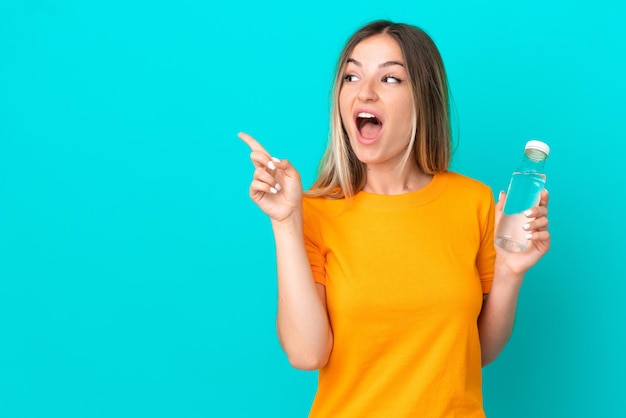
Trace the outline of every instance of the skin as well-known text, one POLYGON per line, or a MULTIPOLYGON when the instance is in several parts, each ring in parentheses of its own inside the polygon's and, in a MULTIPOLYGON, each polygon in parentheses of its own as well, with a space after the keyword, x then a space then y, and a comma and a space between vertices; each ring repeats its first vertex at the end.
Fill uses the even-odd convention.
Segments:
MULTIPOLYGON (((497 358, 512 334, 519 293, 526 271, 536 264, 542 256, 546 254, 550 247, 550 234, 548 230, 548 207, 549 195, 547 190, 542 190, 539 206, 530 209, 525 213, 529 220, 526 230, 531 236, 528 248, 523 252, 513 254, 503 250, 496 246, 496 258, 493 283, 490 293, 486 295, 478 322, 483 366, 487 365, 497 358)), ((505 193, 500 191, 500 198, 496 206, 496 226, 501 218, 504 204, 505 193)))
POLYGON ((278 277, 278 298, 277 329, 279 340, 291 364, 296 368, 306 370, 314 370, 323 367, 328 360, 332 348, 333 338, 327 312, 325 287, 314 282, 303 239, 302 201, 303 193, 299 174, 287 160, 277 161, 255 140, 249 135, 240 132, 239 136, 252 150, 250 156, 255 167, 254 178, 249 188, 250 197, 270 218, 275 239, 278 277), (274 193, 272 189, 276 190, 276 184, 281 184, 281 190, 274 193))
POLYGON ((407 165, 399 178, 397 170, 411 139, 413 108, 412 93, 402 53, 396 41, 390 35, 382 34, 365 39, 354 48, 346 68, 344 82, 339 95, 339 106, 342 119, 352 147, 360 161, 367 165, 368 176, 364 191, 383 194, 396 194, 418 189, 426 184, 431 177, 422 174, 415 163, 407 165), (383 122, 380 138, 372 144, 364 144, 358 140, 358 129, 353 116, 359 111, 366 111, 380 116, 383 122), (400 188, 395 188, 398 178, 405 179, 400 188))
MULTIPOLYGON (((333 338, 327 311, 325 287, 314 282, 303 240, 302 202, 303 194, 301 179, 296 169, 286 160, 277 160, 252 137, 244 132, 238 135, 251 149, 250 157, 255 169, 249 192, 251 198, 270 218, 275 239, 278 271, 278 299, 277 330, 280 342, 292 365, 297 368, 308 370, 319 369, 327 363, 332 348, 333 338)), ((356 61, 348 65, 339 97, 341 116, 351 144, 358 157, 367 167, 365 191, 382 194, 396 194, 414 191, 428 184, 432 177, 421 172, 412 158, 400 172, 397 167, 409 142, 412 110, 412 104, 401 52, 395 40, 387 35, 377 35, 359 42, 350 58, 356 61), (380 138, 371 144, 359 143, 354 111, 362 108, 371 109, 381 116, 384 122, 380 138)), ((532 234, 528 248, 522 253, 509 253, 497 248, 494 277, 491 292, 485 298, 478 322, 483 365, 490 363, 498 356, 512 333, 519 292, 526 272, 550 249, 547 214, 548 192, 543 191, 539 206, 528 210, 527 233, 532 234)), ((503 192, 496 207, 496 224, 501 216, 504 199, 503 192)))

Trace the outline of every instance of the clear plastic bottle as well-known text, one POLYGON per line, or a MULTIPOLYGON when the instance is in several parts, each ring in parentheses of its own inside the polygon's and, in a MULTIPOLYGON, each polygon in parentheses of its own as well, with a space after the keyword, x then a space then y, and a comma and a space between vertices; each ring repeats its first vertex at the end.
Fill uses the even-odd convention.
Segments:
POLYGON ((542 141, 532 140, 526 143, 522 161, 518 168, 513 172, 508 188, 502 216, 499 221, 495 236, 495 244, 509 252, 520 252, 525 250, 528 245, 527 232, 522 226, 534 219, 525 217, 524 212, 531 207, 537 206, 540 200, 540 195, 545 185, 544 165, 550 151, 549 146, 542 141))

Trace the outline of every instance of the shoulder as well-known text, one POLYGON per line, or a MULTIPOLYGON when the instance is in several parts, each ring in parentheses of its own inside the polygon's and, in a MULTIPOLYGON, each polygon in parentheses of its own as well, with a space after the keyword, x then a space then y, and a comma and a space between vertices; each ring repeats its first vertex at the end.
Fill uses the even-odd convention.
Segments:
POLYGON ((345 204, 346 200, 344 199, 336 199, 320 196, 307 196, 305 195, 303 199, 303 211, 305 215, 314 216, 319 216, 331 212, 335 212, 339 208, 343 208, 345 204))
POLYGON ((303 226, 305 238, 312 242, 317 242, 319 246, 323 241, 322 237, 323 235, 322 231, 334 225, 337 217, 345 207, 346 199, 335 199, 324 197, 315 197, 304 195, 302 206, 303 226))
POLYGON ((457 192, 461 193, 465 196, 472 196, 472 195, 481 197, 488 196, 492 197, 492 191, 490 187, 484 183, 478 180, 456 172, 448 172, 440 174, 445 177, 448 184, 448 187, 453 189, 457 192))
POLYGON ((448 199, 451 199, 454 205, 458 207, 460 203, 463 208, 475 207, 478 211, 489 210, 495 203, 494 196, 490 187, 484 183, 471 177, 454 172, 445 172, 447 186, 446 191, 448 199))

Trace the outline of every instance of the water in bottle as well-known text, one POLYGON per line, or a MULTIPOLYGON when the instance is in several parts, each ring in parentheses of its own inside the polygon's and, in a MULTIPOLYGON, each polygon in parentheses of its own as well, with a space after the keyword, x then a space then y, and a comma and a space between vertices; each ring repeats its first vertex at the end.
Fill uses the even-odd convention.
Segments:
POLYGON ((550 151, 549 146, 541 141, 533 140, 526 143, 523 159, 520 165, 513 174, 510 181, 502 214, 496 232, 495 244, 509 252, 522 252, 528 247, 527 231, 522 228, 524 224, 532 222, 533 218, 528 218, 523 214, 526 210, 539 204, 541 192, 545 185, 545 176, 543 168, 550 151))

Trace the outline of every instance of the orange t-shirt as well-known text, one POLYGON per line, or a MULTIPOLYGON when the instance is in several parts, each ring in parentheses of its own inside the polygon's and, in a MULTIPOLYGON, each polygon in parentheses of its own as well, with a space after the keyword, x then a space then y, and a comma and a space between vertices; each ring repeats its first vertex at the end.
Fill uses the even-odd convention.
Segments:
POLYGON ((477 324, 484 294, 489 292, 493 276, 495 253, 493 244, 494 222, 494 201, 490 189, 482 183, 452 172, 435 175, 427 186, 417 191, 400 195, 379 195, 362 192, 350 199, 335 200, 309 197, 304 199, 304 231, 307 250, 315 281, 326 286, 327 305, 334 338, 334 345, 327 365, 319 371, 318 389, 310 414, 311 418, 483 417, 481 382, 481 355, 477 324))

